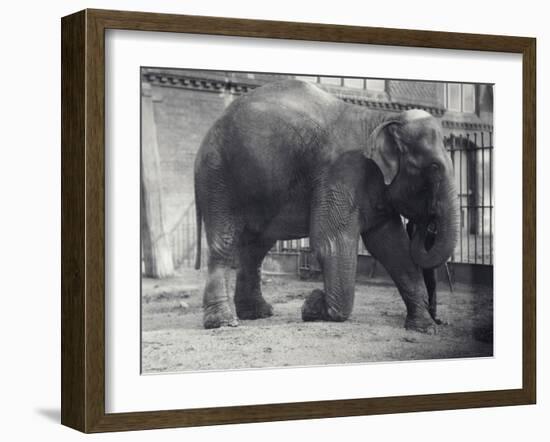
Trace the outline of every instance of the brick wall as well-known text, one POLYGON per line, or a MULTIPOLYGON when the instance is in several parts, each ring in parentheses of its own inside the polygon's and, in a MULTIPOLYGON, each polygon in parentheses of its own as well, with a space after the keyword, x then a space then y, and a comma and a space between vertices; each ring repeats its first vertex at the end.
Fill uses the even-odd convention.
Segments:
POLYGON ((444 104, 444 100, 443 83, 425 82, 418 82, 395 80, 387 81, 387 90, 390 100, 394 101, 419 105, 429 106, 437 108, 443 108, 444 104))
MULTIPOLYGON (((292 76, 284 75, 237 73, 219 71, 205 71, 146 68, 142 72, 143 79, 151 84, 153 94, 155 122, 156 126, 161 166, 163 196, 165 203, 166 226, 168 230, 176 223, 182 213, 194 199, 193 174, 194 157, 204 136, 213 123, 222 113, 233 98, 265 83, 292 76)), ((468 130, 477 125, 492 123, 492 92, 490 106, 485 103, 489 101, 485 89, 483 95, 481 120, 478 115, 445 112, 444 106, 443 83, 390 80, 386 82, 386 90, 373 92, 365 89, 349 88, 322 83, 323 77, 319 86, 347 101, 390 111, 397 111, 411 107, 419 107, 424 108, 436 116, 442 118, 446 135, 468 130)), ((318 82, 318 77, 307 77, 308 81, 318 82)))
POLYGON ((223 92, 198 92, 191 90, 155 86, 154 91, 154 103, 155 121, 157 128, 163 194, 167 219, 166 225, 168 229, 176 222, 182 210, 194 200, 193 169, 195 155, 204 136, 212 124, 222 113, 226 106, 227 100, 227 94, 223 92))

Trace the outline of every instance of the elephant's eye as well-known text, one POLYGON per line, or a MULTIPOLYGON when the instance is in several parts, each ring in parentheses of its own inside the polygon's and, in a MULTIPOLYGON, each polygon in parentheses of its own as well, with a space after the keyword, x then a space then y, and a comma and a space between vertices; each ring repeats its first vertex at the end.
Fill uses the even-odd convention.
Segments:
POLYGON ((406 167, 407 173, 413 176, 417 176, 420 175, 421 171, 421 168, 416 165, 416 164, 409 162, 406 167))

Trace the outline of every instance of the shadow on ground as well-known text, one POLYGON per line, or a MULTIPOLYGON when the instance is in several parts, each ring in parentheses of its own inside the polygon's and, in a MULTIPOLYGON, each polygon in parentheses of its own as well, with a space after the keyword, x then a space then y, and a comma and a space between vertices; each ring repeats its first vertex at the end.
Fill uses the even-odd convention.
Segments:
POLYGON ((363 281, 357 283, 354 311, 350 320, 342 323, 312 322, 306 324, 301 320, 300 309, 304 299, 315 288, 320 287, 320 283, 279 277, 266 277, 263 282, 263 295, 274 307, 274 317, 252 321, 240 321, 239 327, 208 330, 202 329, 201 295, 204 275, 200 271, 187 270, 173 278, 162 280, 144 279, 142 297, 142 369, 143 373, 316 365, 493 356, 493 295, 491 289, 457 285, 452 295, 446 286, 439 289, 439 314, 448 324, 439 327, 437 335, 427 335, 404 330, 405 307, 395 287, 383 281, 363 281))

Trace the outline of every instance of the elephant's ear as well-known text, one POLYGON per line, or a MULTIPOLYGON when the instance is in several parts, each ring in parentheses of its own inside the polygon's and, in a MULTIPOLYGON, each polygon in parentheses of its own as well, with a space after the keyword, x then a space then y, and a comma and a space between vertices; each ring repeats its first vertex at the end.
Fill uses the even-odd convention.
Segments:
POLYGON ((403 148, 399 138, 398 130, 401 124, 399 120, 390 120, 381 124, 374 129, 369 138, 367 144, 367 149, 365 153, 366 157, 371 159, 377 164, 383 175, 385 184, 389 185, 393 180, 397 174, 399 169, 400 157, 403 152, 403 148))

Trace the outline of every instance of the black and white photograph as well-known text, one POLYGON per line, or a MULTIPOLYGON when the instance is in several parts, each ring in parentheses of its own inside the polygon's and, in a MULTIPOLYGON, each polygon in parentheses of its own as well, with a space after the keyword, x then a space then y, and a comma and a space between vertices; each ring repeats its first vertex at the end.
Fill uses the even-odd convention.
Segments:
POLYGON ((358 364, 493 356, 493 251, 495 216, 493 178, 494 148, 493 115, 494 85, 413 79, 326 76, 321 73, 270 73, 180 69, 153 66, 141 68, 141 190, 140 194, 141 280, 141 374, 358 364))
POLYGON ((409 442, 548 441, 550 385, 543 374, 550 371, 550 270, 550 129, 550 27, 543 3, 527 0, 517 4, 464 0, 447 5, 435 0, 376 2, 208 0, 7 1, 3 10, 2 201, 2 353, 0 441, 110 442, 169 441, 278 442, 287 440, 333 442, 335 438, 409 442))

